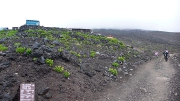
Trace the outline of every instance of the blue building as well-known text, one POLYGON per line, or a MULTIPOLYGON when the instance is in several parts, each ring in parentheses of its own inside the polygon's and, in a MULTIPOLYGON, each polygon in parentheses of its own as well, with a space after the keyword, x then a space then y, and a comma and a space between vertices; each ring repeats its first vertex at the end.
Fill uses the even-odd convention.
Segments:
POLYGON ((26 20, 26 25, 34 25, 39 26, 40 24, 41 23, 37 20, 26 20))

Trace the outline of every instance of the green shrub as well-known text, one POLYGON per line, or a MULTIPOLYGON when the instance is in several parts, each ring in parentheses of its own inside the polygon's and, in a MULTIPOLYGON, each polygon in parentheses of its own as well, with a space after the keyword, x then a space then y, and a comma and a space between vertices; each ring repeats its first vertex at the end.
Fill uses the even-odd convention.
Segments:
POLYGON ((81 64, 82 60, 82 59, 78 59, 78 60, 81 64))
POLYGON ((5 51, 9 48, 7 47, 2 44, 0 44, 0 51, 5 51))
POLYGON ((33 58, 34 61, 38 60, 36 59, 38 58, 33 58))
POLYGON ((96 54, 96 52, 94 51, 90 51, 90 56, 94 58, 96 54))
POLYGON ((17 42, 15 43, 14 44, 15 47, 20 47, 21 45, 21 43, 19 42, 17 42))
POLYGON ((114 38, 108 38, 110 44, 116 44, 120 41, 118 39, 114 38))
POLYGON ((63 48, 59 48, 58 51, 59 52, 63 52, 63 48))
POLYGON ((62 73, 64 71, 64 67, 60 66, 56 66, 52 69, 55 71, 59 73, 62 73))
POLYGON ((121 40, 119 44, 120 46, 120 48, 125 48, 126 46, 121 40))
POLYGON ((84 58, 86 58, 86 55, 83 55, 84 58))
POLYGON ((46 61, 45 61, 47 65, 52 66, 54 62, 52 59, 46 59, 46 61))
POLYGON ((32 51, 31 48, 27 48, 26 50, 26 54, 29 55, 30 55, 32 51))
POLYGON ((109 72, 110 72, 114 75, 116 76, 118 73, 116 69, 110 68, 109 67, 109 72))
POLYGON ((76 55, 79 59, 81 56, 81 55, 77 53, 76 55))
POLYGON ((118 57, 118 60, 122 62, 126 61, 125 60, 125 58, 121 56, 122 57, 118 57))
POLYGON ((63 76, 67 78, 71 75, 70 74, 67 70, 65 71, 64 71, 63 75, 65 75, 63 76))
POLYGON ((113 61, 112 66, 117 67, 120 65, 116 62, 114 62, 113 61))
POLYGON ((17 47, 16 50, 17 53, 19 53, 23 54, 25 52, 26 48, 24 47, 17 47))
POLYGON ((70 53, 78 57, 79 58, 82 56, 80 54, 76 52, 71 50, 70 53))

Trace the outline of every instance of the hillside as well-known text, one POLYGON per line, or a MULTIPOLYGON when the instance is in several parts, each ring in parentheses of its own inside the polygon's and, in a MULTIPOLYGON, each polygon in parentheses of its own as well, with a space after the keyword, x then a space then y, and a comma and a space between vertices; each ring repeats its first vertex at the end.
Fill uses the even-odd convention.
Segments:
POLYGON ((129 76, 133 75, 133 71, 136 69, 135 67, 151 59, 150 55, 148 56, 146 52, 142 54, 132 47, 128 45, 128 46, 121 41, 116 38, 108 38, 105 36, 100 36, 93 34, 82 32, 74 31, 70 31, 65 29, 57 28, 52 28, 40 26, 21 26, 18 31, 9 30, 11 31, 1 31, 0 50, 1 51, 0 56, 0 86, 1 90, 0 99, 5 101, 6 100, 19 101, 19 92, 21 83, 35 83, 35 99, 38 101, 44 101, 48 100, 55 101, 61 101, 57 99, 61 99, 63 101, 73 99, 79 101, 83 99, 87 101, 95 100, 108 85, 110 82, 126 80, 129 76))
POLYGON ((0 100, 5 101, 19 101, 20 93, 20 83, 35 83, 35 97, 36 101, 73 101, 96 101, 105 94, 112 83, 118 83, 122 84, 127 81, 136 74, 136 69, 137 71, 141 64, 145 64, 150 60, 155 59, 154 54, 154 50, 162 51, 166 45, 170 50, 172 52, 177 52, 178 49, 174 43, 170 44, 166 41, 159 41, 158 37, 150 37, 143 34, 139 34, 139 31, 135 32, 127 31, 129 34, 121 32, 122 31, 116 32, 110 31, 108 30, 104 32, 101 31, 92 33, 80 31, 74 31, 61 28, 54 28, 39 26, 25 26, 27 25, 19 27, 21 28, 17 31, 10 30, 8 31, 0 31, 0 92, 0 100), (109 38, 105 36, 110 34, 116 37, 113 38, 109 38), (100 33, 103 35, 98 35, 95 33, 100 33))

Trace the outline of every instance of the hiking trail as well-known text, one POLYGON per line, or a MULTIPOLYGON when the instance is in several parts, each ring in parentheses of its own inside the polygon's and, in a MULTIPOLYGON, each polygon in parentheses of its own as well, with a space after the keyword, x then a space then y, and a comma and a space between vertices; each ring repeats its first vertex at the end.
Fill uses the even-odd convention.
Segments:
POLYGON ((169 60, 171 59, 171 56, 167 62, 164 60, 163 56, 158 57, 160 58, 154 59, 140 66, 134 75, 133 75, 126 81, 121 84, 116 82, 112 83, 111 84, 107 91, 98 101, 169 101, 168 99, 168 95, 172 92, 167 89, 170 87, 170 80, 173 76, 175 74, 175 70, 173 67, 173 66, 169 60))

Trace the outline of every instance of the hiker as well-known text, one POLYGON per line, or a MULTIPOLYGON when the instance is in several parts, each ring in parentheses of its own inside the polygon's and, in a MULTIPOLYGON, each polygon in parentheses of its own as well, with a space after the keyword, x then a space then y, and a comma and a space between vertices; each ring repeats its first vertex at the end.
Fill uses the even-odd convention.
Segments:
POLYGON ((159 55, 157 51, 155 53, 156 58, 157 57, 159 56, 159 55))
POLYGON ((165 50, 163 53, 164 57, 166 61, 168 60, 168 56, 169 52, 166 47, 165 50))

